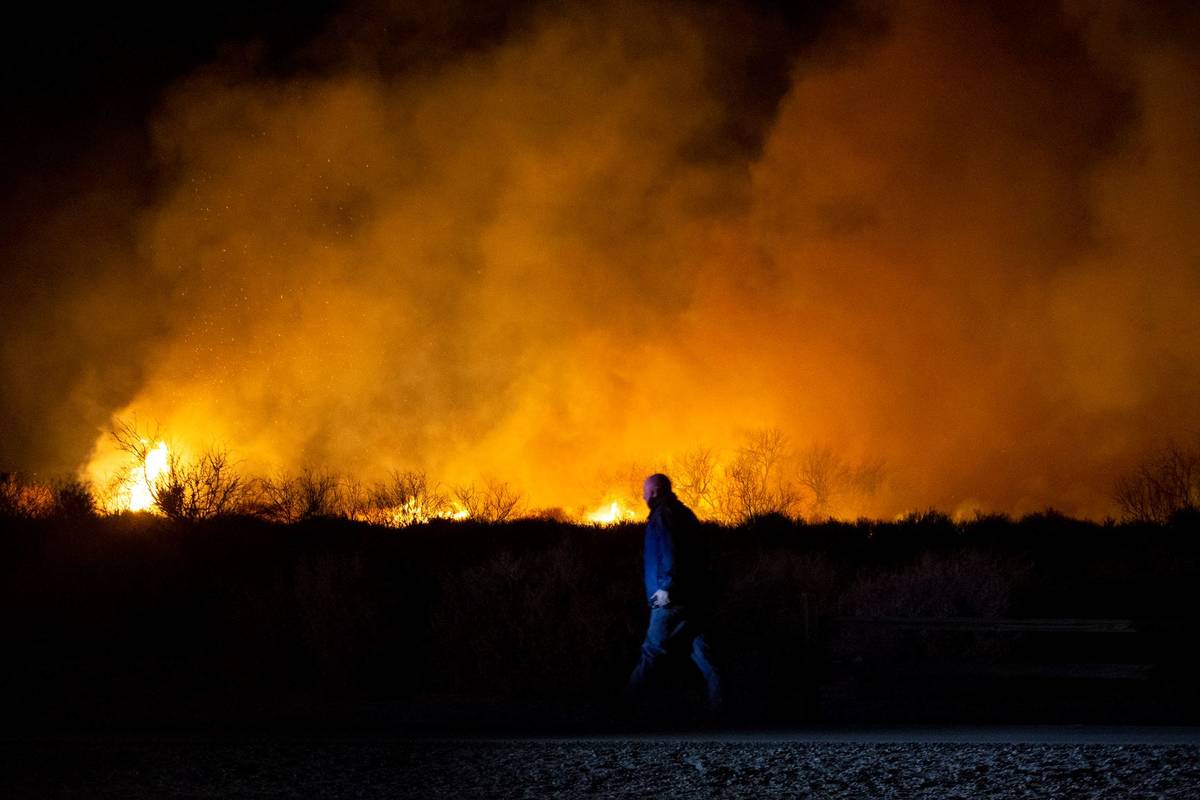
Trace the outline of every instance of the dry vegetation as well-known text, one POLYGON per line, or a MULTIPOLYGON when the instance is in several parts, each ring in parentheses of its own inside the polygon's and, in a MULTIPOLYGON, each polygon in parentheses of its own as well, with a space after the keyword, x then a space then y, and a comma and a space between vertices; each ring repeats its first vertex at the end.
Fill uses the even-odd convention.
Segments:
MULTIPOLYGON (((568 515, 560 509, 530 509, 519 490, 498 479, 447 487, 420 470, 395 470, 384 480, 368 485, 324 469, 304 468, 296 472, 257 477, 243 475, 228 449, 212 447, 185 460, 172 452, 162 473, 145 483, 155 511, 173 520, 194 521, 224 516, 252 516, 282 524, 335 517, 397 527, 421 523, 439 517, 497 523, 529 516, 567 521, 568 515)), ((778 517, 809 522, 837 519, 836 509, 852 508, 874 496, 888 481, 887 466, 880 460, 849 461, 827 445, 816 444, 795 450, 779 430, 771 429, 749 433, 740 447, 724 458, 709 448, 693 448, 660 467, 632 466, 617 481, 627 484, 626 507, 640 508, 640 483, 648 472, 665 469, 674 481, 677 494, 705 520, 739 526, 759 518, 778 517)), ((0 517, 88 516, 115 507, 111 499, 139 468, 144 469, 159 431, 140 431, 133 423, 117 422, 112 431, 113 439, 130 460, 104 486, 94 487, 73 477, 48 482, 14 472, 0 472, 0 517)), ((1168 441, 1116 481, 1110 496, 1123 522, 1164 524, 1200 509, 1200 446, 1168 441)))
MULTIPOLYGON (((530 509, 519 490, 493 477, 478 483, 445 486, 421 470, 396 470, 384 480, 368 485, 328 470, 304 467, 297 472, 255 477, 244 475, 228 449, 212 447, 186 459, 172 452, 162 473, 144 482, 154 511, 176 521, 196 521, 225 516, 252 516, 284 525, 319 518, 341 518, 400 528, 441 518, 497 523, 525 517, 569 520, 563 509, 530 509)), ((648 473, 664 468, 673 478, 677 494, 703 519, 727 525, 741 525, 762 518, 779 517, 812 523, 836 519, 838 509, 853 509, 879 492, 889 479, 885 463, 875 459, 851 462, 827 445, 814 444, 796 450, 779 430, 771 429, 748 433, 742 445, 724 458, 710 448, 693 448, 661 466, 633 465, 616 480, 626 485, 626 508, 641 509, 640 480, 648 473)), ((17 473, 0 472, 0 516, 32 518, 60 516, 79 517, 116 509, 113 498, 147 462, 160 435, 158 431, 142 431, 130 422, 117 422, 112 431, 113 440, 130 459, 104 486, 94 487, 73 477, 48 482, 17 473)), ((1124 522, 1165 524, 1200 507, 1200 447, 1168 441, 1116 481, 1110 497, 1124 522)))
POLYGON ((1114 499, 1124 519, 1131 521, 1166 523, 1180 513, 1194 512, 1200 508, 1200 445, 1188 446, 1175 441, 1168 441, 1165 445, 1142 460, 1131 473, 1119 479, 1114 490, 1114 499))
MULTIPOLYGON (((402 527, 441 517, 499 522, 529 515, 565 519, 562 509, 528 509, 520 492, 508 483, 494 478, 463 485, 445 486, 420 470, 395 471, 385 480, 367 485, 325 470, 310 468, 269 477, 241 476, 227 450, 211 448, 186 461, 172 452, 165 472, 145 481, 155 509, 173 519, 194 520, 224 515, 250 515, 285 524, 320 517, 339 517, 402 527)), ((679 496, 704 519, 735 525, 771 515, 817 522, 873 496, 886 482, 886 466, 876 459, 853 464, 826 445, 813 445, 797 450, 777 428, 751 432, 734 452, 722 455, 709 448, 693 448, 661 467, 632 466, 615 481, 626 485, 626 508, 641 509, 640 486, 645 475, 663 468, 673 476, 679 496)), ((135 475, 143 474, 160 432, 138 430, 134 423, 118 422, 111 433, 120 451, 128 456, 127 465, 102 489, 100 507, 110 507, 108 500, 135 475)))

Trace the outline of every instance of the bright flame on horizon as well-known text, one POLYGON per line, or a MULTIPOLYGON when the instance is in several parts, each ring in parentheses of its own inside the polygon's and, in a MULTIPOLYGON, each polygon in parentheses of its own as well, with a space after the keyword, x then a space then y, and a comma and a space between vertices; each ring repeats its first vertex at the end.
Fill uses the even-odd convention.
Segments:
POLYGON ((590 523, 604 526, 633 521, 637 518, 632 510, 623 507, 619 501, 615 500, 585 515, 585 520, 590 523))
POLYGON ((152 511, 154 504, 153 488, 159 478, 169 469, 169 451, 165 442, 159 441, 154 448, 148 450, 140 463, 133 467, 120 493, 121 497, 128 496, 128 511, 152 511))

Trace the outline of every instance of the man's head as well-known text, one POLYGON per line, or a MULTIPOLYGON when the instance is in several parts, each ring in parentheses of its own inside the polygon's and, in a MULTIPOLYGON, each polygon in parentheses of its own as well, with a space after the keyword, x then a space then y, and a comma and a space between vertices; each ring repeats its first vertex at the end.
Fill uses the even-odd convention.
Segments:
POLYGON ((643 486, 643 498, 649 507, 653 507, 658 499, 664 498, 672 494, 672 488, 670 479, 664 474, 656 473, 645 479, 643 486))

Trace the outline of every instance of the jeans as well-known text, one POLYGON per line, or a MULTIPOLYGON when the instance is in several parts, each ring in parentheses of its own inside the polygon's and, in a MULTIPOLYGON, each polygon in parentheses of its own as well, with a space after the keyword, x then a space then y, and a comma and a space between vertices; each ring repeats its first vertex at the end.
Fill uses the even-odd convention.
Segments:
POLYGON ((628 692, 634 698, 640 697, 648 681, 660 668, 664 658, 690 651, 690 657, 703 676, 706 688, 706 706, 709 711, 714 712, 721 710, 724 701, 721 677, 713 662, 712 652, 703 632, 700 615, 693 614, 684 606, 652 607, 646 636, 641 648, 640 660, 629 677, 628 692))

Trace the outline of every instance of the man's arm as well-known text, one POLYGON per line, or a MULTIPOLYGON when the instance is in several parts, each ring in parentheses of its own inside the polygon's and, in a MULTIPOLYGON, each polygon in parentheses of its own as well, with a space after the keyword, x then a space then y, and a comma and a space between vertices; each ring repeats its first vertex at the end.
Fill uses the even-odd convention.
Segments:
POLYGON ((673 586, 678 562, 677 541, 670 518, 664 514, 659 520, 659 555, 658 588, 655 597, 661 592, 663 596, 661 605, 666 605, 668 601, 668 596, 673 586))

